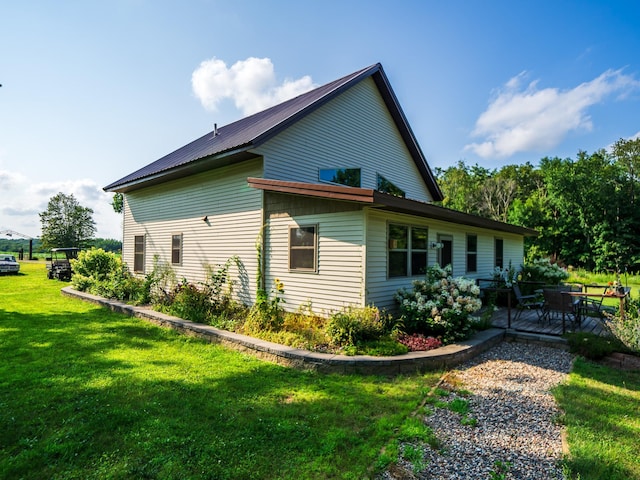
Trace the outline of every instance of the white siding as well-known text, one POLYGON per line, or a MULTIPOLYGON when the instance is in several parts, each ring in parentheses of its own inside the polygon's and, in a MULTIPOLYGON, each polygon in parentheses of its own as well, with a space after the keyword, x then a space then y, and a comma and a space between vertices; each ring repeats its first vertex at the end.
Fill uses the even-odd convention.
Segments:
MULTIPOLYGON (((489 278, 494 268, 494 238, 498 237, 504 239, 504 261, 506 266, 511 262, 515 268, 523 264, 523 240, 521 236, 472 227, 468 227, 435 220, 407 215, 393 214, 370 210, 366 218, 367 251, 366 255, 367 269, 365 302, 389 309, 395 308, 394 294, 400 288, 405 287, 410 288, 414 279, 422 278, 421 276, 392 278, 387 278, 387 224, 392 223, 403 224, 428 228, 429 242, 437 241, 439 235, 449 235, 453 237, 453 275, 474 278, 489 278), (473 274, 466 274, 466 237, 467 233, 478 235, 477 272, 473 274)), ((428 265, 437 264, 437 250, 428 250, 428 265)))
POLYGON ((284 284, 284 308, 289 311, 294 311, 301 307, 310 305, 314 313, 324 315, 348 305, 363 305, 364 265, 363 258, 364 246, 363 211, 351 211, 349 212, 328 213, 294 216, 284 215, 272 216, 268 222, 268 234, 265 250, 266 271, 265 284, 268 291, 272 289, 274 280, 278 277, 284 284), (288 264, 288 233, 291 226, 317 225, 318 250, 317 273, 289 271, 288 264))
POLYGON ((250 176, 259 177, 262 173, 261 161, 257 160, 205 172, 125 194, 123 260, 133 268, 133 241, 135 235, 145 235, 145 273, 152 272, 154 256, 164 263, 171 263, 171 234, 183 234, 182 264, 172 266, 179 280, 184 277, 193 282, 205 280, 207 266, 223 265, 233 255, 240 256, 246 272, 238 272, 234 269, 235 290, 241 300, 251 303, 255 298, 255 277, 257 265, 256 243, 262 226, 262 191, 248 187, 246 180, 250 176), (207 215, 207 221, 202 220, 207 215))
POLYGON ((406 192, 406 197, 423 201, 431 201, 431 197, 373 81, 369 78, 354 86, 255 150, 259 154, 265 157, 265 177, 271 179, 315 183, 319 182, 318 169, 341 168, 361 168, 361 188, 377 189, 377 172, 406 192))

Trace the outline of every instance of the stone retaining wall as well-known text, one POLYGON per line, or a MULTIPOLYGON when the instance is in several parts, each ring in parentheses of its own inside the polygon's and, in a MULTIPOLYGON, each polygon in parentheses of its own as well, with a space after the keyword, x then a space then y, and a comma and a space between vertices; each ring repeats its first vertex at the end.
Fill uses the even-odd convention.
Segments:
POLYGON ((211 326, 185 320, 158 312, 146 307, 133 306, 125 303, 77 291, 71 287, 66 287, 61 290, 64 295, 77 298, 103 306, 117 312, 140 318, 160 326, 171 328, 185 334, 201 338, 212 343, 218 343, 265 360, 290 367, 329 373, 393 375, 451 368, 467 360, 501 342, 507 336, 504 329, 491 329, 479 332, 469 340, 428 351, 414 352, 391 357, 353 356, 319 353, 290 347, 219 329, 211 326))

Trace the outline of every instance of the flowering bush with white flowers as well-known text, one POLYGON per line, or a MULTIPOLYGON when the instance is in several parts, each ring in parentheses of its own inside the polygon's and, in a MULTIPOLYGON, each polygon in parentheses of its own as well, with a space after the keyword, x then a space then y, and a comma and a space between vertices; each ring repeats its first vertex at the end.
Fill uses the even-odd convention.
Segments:
POLYGON ((450 266, 444 268, 433 266, 428 269, 425 280, 417 280, 413 282, 413 290, 401 289, 396 293, 395 298, 400 307, 404 329, 407 333, 419 333, 440 338, 444 344, 467 338, 472 332, 472 315, 482 307, 479 297, 480 291, 474 280, 461 277, 452 278, 450 266))
POLYGON ((556 285, 568 279, 570 275, 567 270, 552 262, 547 258, 540 258, 534 260, 531 262, 524 265, 521 272, 522 280, 533 282, 539 282, 546 285, 556 285))
POLYGON ((492 274, 492 278, 494 282, 494 288, 511 288, 518 279, 518 270, 509 262, 509 266, 503 268, 496 266, 492 274))

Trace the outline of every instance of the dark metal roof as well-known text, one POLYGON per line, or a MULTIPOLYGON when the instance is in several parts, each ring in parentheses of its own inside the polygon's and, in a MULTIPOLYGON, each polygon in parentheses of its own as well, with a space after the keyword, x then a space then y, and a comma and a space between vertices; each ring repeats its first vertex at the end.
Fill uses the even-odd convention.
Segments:
POLYGON ((424 217, 456 224, 465 225, 526 236, 537 236, 538 232, 531 229, 449 209, 432 204, 398 197, 371 189, 357 188, 343 186, 284 181, 260 178, 248 178, 247 181, 250 187, 272 192, 342 201, 346 201, 369 205, 374 208, 424 217))
POLYGON ((217 129, 217 134, 211 132, 146 166, 104 187, 105 191, 127 191, 141 186, 191 174, 197 171, 253 157, 246 151, 261 144, 329 101, 347 89, 368 77, 373 78, 397 127, 409 150, 420 173, 435 201, 442 200, 442 194, 393 92, 380 63, 360 70, 282 103, 217 129))

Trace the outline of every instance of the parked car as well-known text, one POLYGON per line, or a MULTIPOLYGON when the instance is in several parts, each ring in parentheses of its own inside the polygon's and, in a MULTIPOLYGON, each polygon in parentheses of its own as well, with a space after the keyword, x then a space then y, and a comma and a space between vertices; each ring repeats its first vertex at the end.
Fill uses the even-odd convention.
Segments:
POLYGON ((79 249, 74 247, 67 248, 55 248, 51 249, 51 256, 47 258, 47 275, 49 279, 57 279, 65 281, 70 281, 72 274, 72 268, 70 260, 77 258, 79 249))
POLYGON ((17 274, 20 269, 20 264, 16 260, 15 256, 11 255, 4 254, 0 254, 0 273, 12 273, 17 274))

